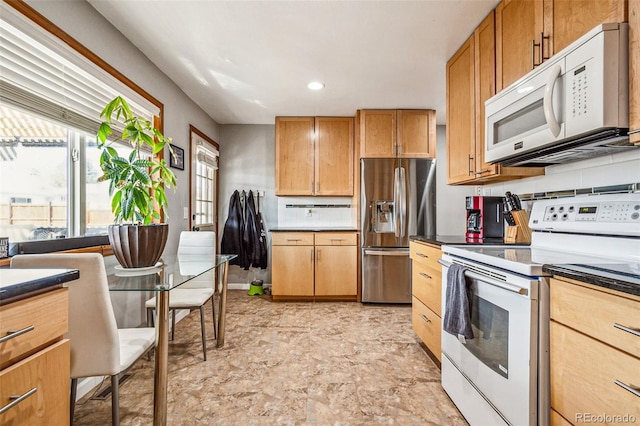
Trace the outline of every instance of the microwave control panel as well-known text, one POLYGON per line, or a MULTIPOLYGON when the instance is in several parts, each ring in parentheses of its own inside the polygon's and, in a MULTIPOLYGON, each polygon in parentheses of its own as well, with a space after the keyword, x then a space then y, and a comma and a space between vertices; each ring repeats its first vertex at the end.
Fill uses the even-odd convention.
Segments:
POLYGON ((571 84, 569 89, 572 97, 571 114, 572 117, 578 117, 582 115, 587 115, 588 111, 587 107, 588 103, 587 101, 589 97, 588 94, 589 90, 588 81, 589 83, 588 74, 588 70, 587 68, 589 64, 587 63, 572 71, 570 75, 572 75, 571 84))

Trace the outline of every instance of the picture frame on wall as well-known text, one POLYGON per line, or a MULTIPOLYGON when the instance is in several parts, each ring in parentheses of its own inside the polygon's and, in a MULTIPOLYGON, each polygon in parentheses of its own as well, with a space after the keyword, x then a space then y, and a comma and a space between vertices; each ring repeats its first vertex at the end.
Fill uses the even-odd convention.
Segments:
POLYGON ((173 150, 173 154, 170 154, 170 158, 169 163, 170 167, 175 168, 180 170, 184 170, 184 150, 176 145, 170 144, 171 149, 173 150))

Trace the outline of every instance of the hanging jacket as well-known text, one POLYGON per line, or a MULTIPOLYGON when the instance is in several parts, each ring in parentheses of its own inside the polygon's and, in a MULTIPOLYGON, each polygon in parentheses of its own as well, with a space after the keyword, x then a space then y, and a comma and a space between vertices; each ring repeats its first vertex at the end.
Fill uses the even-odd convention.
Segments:
POLYGON ((268 253, 266 236, 267 236, 266 232, 263 218, 258 206, 258 212, 257 212, 259 224, 260 236, 260 256, 257 266, 262 269, 266 269, 268 261, 268 253))
POLYGON ((237 190, 231 196, 230 201, 228 215, 224 228, 221 246, 221 250, 223 254, 235 254, 239 256, 229 262, 231 265, 238 265, 246 269, 249 265, 247 254, 244 247, 243 234, 245 226, 243 216, 243 212, 240 200, 240 195, 237 190))
POLYGON ((245 206, 245 219, 243 237, 244 243, 249 265, 244 269, 248 269, 248 266, 253 266, 257 267, 260 261, 261 252, 261 248, 259 223, 259 219, 256 213, 253 192, 249 191, 245 206))

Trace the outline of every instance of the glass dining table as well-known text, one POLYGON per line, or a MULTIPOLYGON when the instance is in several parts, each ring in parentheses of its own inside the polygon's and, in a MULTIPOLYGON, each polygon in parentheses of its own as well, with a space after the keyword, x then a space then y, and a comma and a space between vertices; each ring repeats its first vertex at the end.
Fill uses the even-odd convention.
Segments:
POLYGON ((169 325, 169 302, 171 291, 197 278, 210 271, 214 271, 212 284, 218 297, 219 309, 218 308, 216 348, 224 345, 227 290, 227 278, 229 261, 238 256, 221 254, 214 257, 196 255, 164 256, 156 266, 148 268, 124 269, 119 266, 108 268, 108 276, 109 290, 113 292, 151 292, 156 294, 156 319, 155 323, 156 335, 154 382, 154 426, 167 425, 168 353, 169 325))

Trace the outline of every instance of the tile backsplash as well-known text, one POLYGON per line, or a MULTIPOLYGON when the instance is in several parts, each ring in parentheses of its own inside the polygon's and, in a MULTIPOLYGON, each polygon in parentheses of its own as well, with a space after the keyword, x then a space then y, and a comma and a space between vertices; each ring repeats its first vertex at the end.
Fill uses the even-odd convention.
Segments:
POLYGON ((356 209, 352 202, 352 198, 338 197, 278 197, 278 227, 357 227, 356 209))

